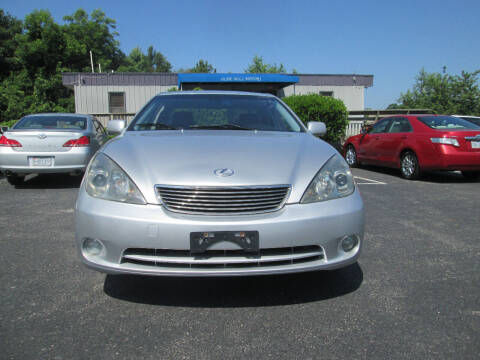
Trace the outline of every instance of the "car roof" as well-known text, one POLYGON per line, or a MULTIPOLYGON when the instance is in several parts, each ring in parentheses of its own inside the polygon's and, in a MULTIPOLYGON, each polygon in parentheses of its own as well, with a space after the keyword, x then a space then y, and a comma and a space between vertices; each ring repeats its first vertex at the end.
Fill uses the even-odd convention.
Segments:
POLYGON ((245 92, 239 91, 234 91, 212 90, 207 90, 197 91, 179 91, 163 92, 156 95, 159 96, 164 96, 181 95, 179 96, 188 95, 233 95, 254 96, 271 97, 275 97, 274 95, 266 93, 245 92))
POLYGON ((83 118, 87 117, 91 117, 92 116, 87 114, 69 113, 38 113, 34 114, 29 114, 24 116, 57 116, 63 117, 61 116, 76 117, 83 118))
POLYGON ((460 117, 464 118, 462 117, 475 118, 480 119, 480 116, 466 115, 451 115, 456 117, 460 117))

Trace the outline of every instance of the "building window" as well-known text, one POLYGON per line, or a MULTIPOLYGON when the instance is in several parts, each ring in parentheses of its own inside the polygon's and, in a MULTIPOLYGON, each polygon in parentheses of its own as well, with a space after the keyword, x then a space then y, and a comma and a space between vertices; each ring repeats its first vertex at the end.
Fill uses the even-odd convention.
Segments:
POLYGON ((322 96, 333 97, 333 93, 334 95, 333 91, 321 91, 318 93, 322 96))
POLYGON ((109 95, 109 112, 112 113, 126 113, 125 98, 125 93, 123 92, 110 92, 109 95))

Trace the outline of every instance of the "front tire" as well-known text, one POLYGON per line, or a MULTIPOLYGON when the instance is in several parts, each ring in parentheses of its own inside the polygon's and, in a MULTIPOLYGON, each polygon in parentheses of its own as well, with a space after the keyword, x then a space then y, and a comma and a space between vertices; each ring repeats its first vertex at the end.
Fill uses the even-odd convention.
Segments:
POLYGON ((415 180, 419 178, 421 173, 417 156, 411 151, 407 151, 402 155, 400 163, 400 169, 402 177, 409 180, 415 180))
POLYGON ((480 171, 463 171, 461 172, 463 176, 464 177, 468 179, 475 180, 480 178, 480 171))
POLYGON ((14 174, 7 176, 7 180, 10 185, 17 186, 23 184, 25 177, 26 176, 21 176, 14 174))
POLYGON ((347 163, 351 168, 358 167, 359 163, 358 165, 357 155, 356 151, 353 145, 348 145, 346 149, 345 155, 345 159, 347 163))

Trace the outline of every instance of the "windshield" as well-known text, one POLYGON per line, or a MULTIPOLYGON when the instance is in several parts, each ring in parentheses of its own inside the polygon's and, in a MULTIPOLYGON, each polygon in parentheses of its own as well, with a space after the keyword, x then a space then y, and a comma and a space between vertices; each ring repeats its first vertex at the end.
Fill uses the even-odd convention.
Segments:
POLYGON ((470 122, 463 119, 451 116, 427 116, 423 117, 418 117, 419 120, 431 128, 438 130, 456 131, 467 130, 479 130, 480 127, 470 122))
POLYGON ((13 128, 14 129, 57 129, 63 130, 66 129, 82 130, 86 129, 87 123, 86 119, 78 116, 47 116, 36 115, 32 116, 27 116, 21 119, 13 128))
POLYGON ((147 104, 131 123, 128 129, 130 131, 155 130, 173 130, 177 129, 192 130, 250 130, 296 132, 303 132, 303 129, 295 118, 285 106, 275 98, 261 96, 239 95, 205 94, 193 95, 168 95, 155 97, 147 104))

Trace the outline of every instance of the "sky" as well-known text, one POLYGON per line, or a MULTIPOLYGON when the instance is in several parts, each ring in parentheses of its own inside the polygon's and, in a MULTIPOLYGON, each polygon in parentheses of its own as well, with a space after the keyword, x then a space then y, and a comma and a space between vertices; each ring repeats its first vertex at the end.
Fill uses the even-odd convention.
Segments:
POLYGON ((231 0, 141 0, 131 1, 89 0, 0 0, 0 7, 14 16, 22 19, 35 9, 48 9, 58 23, 63 23, 62 17, 82 7, 89 13, 98 7, 116 21, 120 47, 127 55, 136 45, 145 50, 151 45, 166 56, 175 69, 192 67, 200 59, 205 59, 220 72, 243 72, 256 54, 262 56, 267 63, 283 63, 289 73, 293 68, 299 73, 328 74, 374 74, 374 85, 366 90, 365 107, 375 109, 382 109, 397 100, 399 95, 412 87, 416 76, 423 67, 428 72, 440 72, 445 65, 449 74, 459 74, 462 70, 472 72, 480 68, 480 0, 382 1, 366 1, 243 0, 239 1, 231 0))

